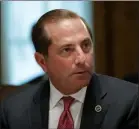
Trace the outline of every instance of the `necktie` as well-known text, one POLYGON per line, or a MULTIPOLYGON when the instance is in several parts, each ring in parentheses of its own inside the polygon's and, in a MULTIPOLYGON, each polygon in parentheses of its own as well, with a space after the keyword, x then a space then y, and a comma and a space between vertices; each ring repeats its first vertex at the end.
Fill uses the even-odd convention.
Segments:
POLYGON ((70 97, 63 97, 62 99, 64 103, 64 110, 61 115, 59 120, 58 127, 57 129, 74 129, 74 124, 72 116, 70 111, 70 107, 74 100, 74 98, 70 97))

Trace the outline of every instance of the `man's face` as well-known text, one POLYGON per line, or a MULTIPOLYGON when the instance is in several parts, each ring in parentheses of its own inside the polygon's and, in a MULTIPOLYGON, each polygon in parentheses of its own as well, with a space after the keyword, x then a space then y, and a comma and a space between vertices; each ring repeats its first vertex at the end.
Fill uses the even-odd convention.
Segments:
POLYGON ((54 85, 60 86, 64 88, 64 87, 68 89, 77 87, 77 89, 79 89, 84 86, 88 85, 89 81, 90 81, 93 70, 93 44, 91 40, 91 38, 83 22, 79 19, 70 19, 66 20, 63 20, 57 23, 52 23, 48 24, 45 28, 52 40, 52 44, 49 46, 48 51, 48 56, 45 62, 44 68, 53 84, 54 85))

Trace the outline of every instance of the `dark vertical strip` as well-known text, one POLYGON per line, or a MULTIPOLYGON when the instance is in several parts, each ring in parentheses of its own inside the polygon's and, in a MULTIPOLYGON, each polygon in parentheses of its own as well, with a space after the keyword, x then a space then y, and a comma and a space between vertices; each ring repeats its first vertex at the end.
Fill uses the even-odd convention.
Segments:
POLYGON ((104 18, 105 26, 105 30, 104 28, 105 32, 105 42, 104 40, 106 47, 105 45, 106 53, 106 71, 109 76, 114 76, 114 62, 113 47, 114 44, 113 39, 113 26, 112 15, 113 15, 112 13, 114 9, 113 7, 114 7, 115 2, 110 2, 106 1, 108 2, 104 2, 105 14, 105 20, 104 18))
MULTIPOLYGON (((137 43, 138 41, 137 46, 137 74, 138 78, 137 76, 138 80, 138 84, 139 86, 139 35, 138 37, 137 43)), ((139 34, 139 24, 138 26, 139 20, 139 3, 136 2, 137 6, 136 4, 137 8, 137 23, 138 27, 137 25, 137 30, 138 36, 139 34)), ((139 127, 139 122, 138 125, 139 127)))
POLYGON ((2 66, 1 67, 2 63, 2 61, 1 54, 2 56, 1 51, 1 46, 2 42, 1 37, 1 23, 2 25, 1 20, 1 15, 2 17, 1 12, 1 0, 0 2, 0 83, 3 83, 1 82, 2 74, 2 68, 1 70, 2 66))

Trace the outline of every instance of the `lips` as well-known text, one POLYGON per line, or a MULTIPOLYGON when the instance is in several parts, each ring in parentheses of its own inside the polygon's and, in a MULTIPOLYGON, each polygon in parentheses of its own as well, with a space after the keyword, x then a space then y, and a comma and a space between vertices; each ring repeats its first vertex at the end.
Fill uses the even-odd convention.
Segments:
POLYGON ((75 74, 83 74, 89 72, 87 71, 78 71, 80 72, 75 72, 75 74))

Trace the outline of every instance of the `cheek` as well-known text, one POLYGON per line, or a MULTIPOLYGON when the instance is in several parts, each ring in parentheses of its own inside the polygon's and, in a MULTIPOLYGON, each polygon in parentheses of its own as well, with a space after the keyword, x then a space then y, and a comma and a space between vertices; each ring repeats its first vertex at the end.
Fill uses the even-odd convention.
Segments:
POLYGON ((64 73, 68 72, 71 68, 71 61, 67 59, 62 59, 64 58, 60 59, 62 58, 56 58, 52 60, 49 64, 49 65, 52 71, 53 70, 55 73, 56 71, 61 73, 62 71, 62 74, 64 70, 64 73))
POLYGON ((90 54, 86 56, 86 60, 89 64, 93 63, 93 54, 90 54))
POLYGON ((68 70, 69 72, 72 67, 72 60, 66 59, 59 60, 59 63, 60 61, 59 65, 61 68, 62 69, 66 72, 67 72, 68 70))

